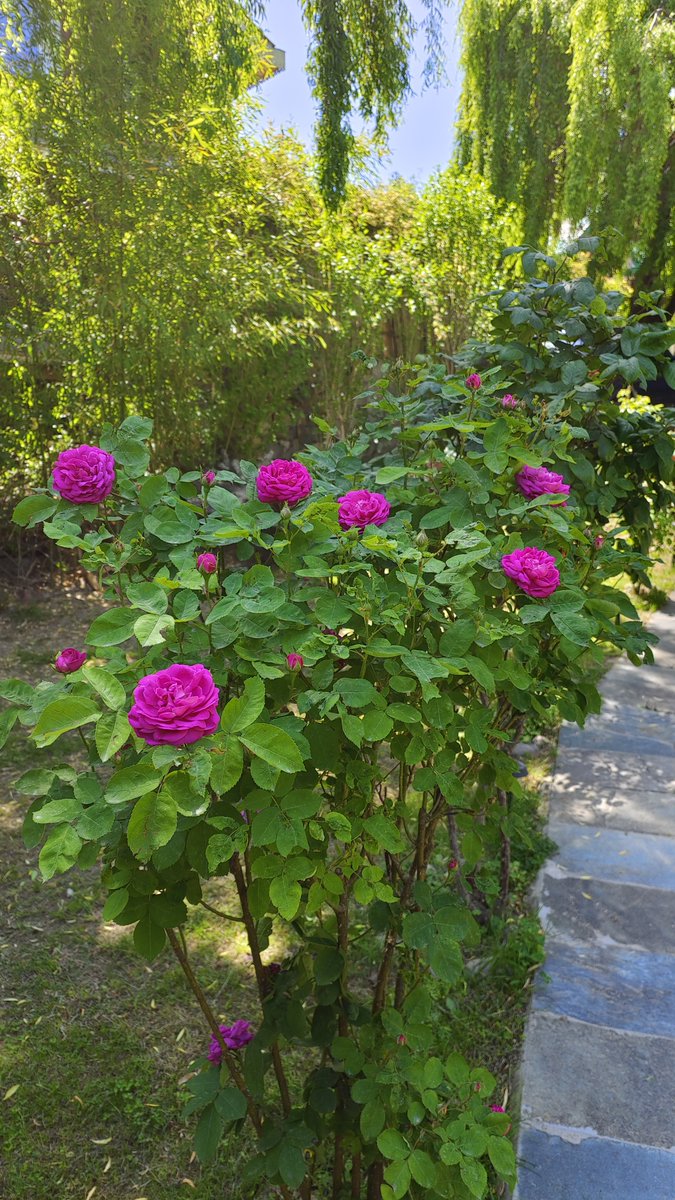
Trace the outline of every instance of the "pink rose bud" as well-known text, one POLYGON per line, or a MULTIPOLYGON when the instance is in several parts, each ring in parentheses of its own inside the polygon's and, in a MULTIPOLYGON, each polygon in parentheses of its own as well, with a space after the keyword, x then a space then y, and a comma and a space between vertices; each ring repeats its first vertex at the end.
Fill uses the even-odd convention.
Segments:
MULTIPOLYGON (((566 484, 563 476, 544 467, 534 468, 526 465, 518 473, 515 478, 518 488, 523 496, 529 499, 535 498, 541 495, 558 494, 568 497, 570 490, 570 485, 566 484)), ((567 504, 567 499, 563 499, 558 506, 563 506, 567 504)))
POLYGON ((301 670, 304 665, 304 660, 302 656, 296 653, 291 653, 287 655, 287 665, 291 671, 301 670))
POLYGON ((465 385, 472 390, 478 390, 482 385, 482 381, 481 376, 477 373, 472 373, 465 379, 465 385))
POLYGON ((560 577, 555 557, 535 547, 525 547, 503 556, 501 560, 502 567, 507 576, 515 581, 524 593, 534 598, 544 598, 552 594, 560 584, 560 577))
POLYGON ((605 541, 604 535, 597 535, 594 540, 594 545, 596 549, 600 549, 603 545, 605 541))
POLYGON ((502 397, 501 404, 505 408, 515 409, 518 405, 519 401, 513 394, 507 393, 502 397))
POLYGON ((217 570, 217 558, 212 552, 202 552, 197 559, 197 566, 199 570, 206 575, 214 574, 217 570))
POLYGON ((390 506, 385 496, 381 493, 364 490, 353 490, 340 497, 338 514, 339 524, 343 530, 354 529, 365 529, 367 525, 381 526, 386 523, 391 511, 390 506))
POLYGON ((505 1112, 505 1110, 502 1106, 496 1105, 492 1105, 491 1104, 490 1109, 492 1112, 503 1113, 505 1112))
POLYGON ((76 648, 64 648, 56 658, 55 665, 56 670, 64 674, 69 674, 78 670, 86 660, 88 656, 86 652, 80 652, 76 648))
POLYGON ((405 1036, 406 1035, 400 1034, 397 1037, 397 1043, 400 1045, 405 1045, 407 1044, 407 1040, 405 1036))
POLYGON ((203 474, 202 479, 207 486, 211 486, 215 482, 216 474, 213 470, 209 470, 203 474))
POLYGON ((453 858, 448 862, 447 866, 449 870, 453 871, 457 869, 459 865, 458 860, 453 858))
POLYGON ((63 498, 74 504, 98 503, 107 498, 115 485, 115 460, 113 455, 97 447, 84 444, 62 452, 58 457, 53 470, 53 487, 63 498))
POLYGON ((280 508, 285 504, 292 508, 310 495, 313 487, 313 479, 308 469, 301 462, 294 460, 277 459, 260 467, 256 480, 257 497, 260 501, 280 508))
POLYGON ((214 733, 219 724, 218 704, 219 694, 210 671, 201 664, 174 664, 167 668, 141 678, 134 691, 134 703, 128 715, 130 724, 138 736, 151 746, 168 745, 182 746, 194 743, 207 735, 214 733))

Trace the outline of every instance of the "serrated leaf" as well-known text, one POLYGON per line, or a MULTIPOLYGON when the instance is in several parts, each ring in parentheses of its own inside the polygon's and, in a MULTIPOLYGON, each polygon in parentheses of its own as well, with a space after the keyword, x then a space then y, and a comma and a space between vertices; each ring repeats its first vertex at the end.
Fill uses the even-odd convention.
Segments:
POLYGON ((42 875, 45 880, 51 879, 54 875, 63 873, 73 866, 79 854, 83 842, 70 826, 65 824, 57 827, 51 832, 40 853, 39 864, 42 875))
POLYGON ((162 644, 166 639, 165 635, 174 628, 175 622, 173 616, 166 614, 155 614, 149 613, 141 616, 134 622, 134 634, 142 647, 162 644))
POLYGON ((257 721, 265 706, 265 686, 257 676, 246 680, 242 696, 232 698, 224 707, 221 718, 221 728, 226 732, 241 732, 257 721))
POLYGON ((283 729, 270 725, 259 723, 250 726, 239 737, 244 746, 253 754, 261 758, 271 766, 286 773, 295 773, 303 770, 303 761, 301 753, 293 739, 283 729))
POLYGON ((102 762, 107 762, 131 737, 131 729, 126 712, 119 711, 115 713, 103 715, 97 723, 95 734, 95 742, 97 751, 102 762))
POLYGON ((177 822, 177 809, 174 801, 162 791, 143 796, 137 801, 131 814, 127 831, 127 839, 131 852, 142 862, 148 861, 154 851, 167 843, 175 833, 177 822))
POLYGON ((65 696, 47 705, 41 714, 31 736, 39 747, 45 747, 52 744, 62 734, 99 719, 101 714, 95 703, 88 699, 69 696, 65 696))
POLYGON ((83 671, 83 676, 99 694, 109 708, 118 710, 126 703, 126 693, 123 686, 112 673, 102 668, 90 666, 84 666, 83 671))

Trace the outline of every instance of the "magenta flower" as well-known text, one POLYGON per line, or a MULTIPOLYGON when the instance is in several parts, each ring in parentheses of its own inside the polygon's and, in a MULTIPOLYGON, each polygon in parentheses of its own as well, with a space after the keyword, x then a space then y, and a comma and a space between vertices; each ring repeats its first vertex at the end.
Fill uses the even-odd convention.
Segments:
POLYGON ((139 737, 152 746, 167 744, 181 746, 193 743, 218 729, 219 719, 217 709, 219 694, 209 670, 202 665, 174 664, 168 668, 141 678, 134 691, 134 703, 129 713, 129 722, 139 737))
POLYGON ((594 540, 594 545, 596 549, 600 549, 603 545, 605 541, 604 535, 597 535, 594 540))
POLYGON ((515 409, 518 405, 519 401, 513 394, 507 393, 502 397, 501 404, 505 408, 515 409))
MULTIPOLYGON (((235 1050, 241 1049, 253 1039, 254 1033, 251 1024, 244 1020, 237 1020, 231 1026, 219 1025, 224 1042, 228 1049, 235 1050)), ((212 1063, 219 1065, 222 1060, 222 1047, 214 1035, 211 1039, 208 1054, 208 1060, 212 1063)))
POLYGON ((206 575, 214 574, 217 570, 217 558, 212 552, 202 552, 197 559, 197 566, 199 570, 206 575))
MULTIPOLYGON (((516 476, 516 483, 522 495, 530 500, 541 495, 554 494, 569 495, 570 487, 565 481, 563 476, 544 467, 533 467, 525 465, 516 476)), ((558 506, 566 505, 567 500, 563 499, 558 506)))
POLYGON ((507 576, 514 580, 524 593, 534 598, 544 598, 552 594, 560 584, 560 577, 555 557, 535 547, 524 547, 502 557, 501 564, 507 576))
POLYGON ((75 504, 98 503, 104 500, 111 492, 115 483, 115 461, 113 455, 97 447, 84 444, 59 453, 53 471, 53 487, 63 498, 75 504))
POLYGON ((458 860, 454 859, 449 860, 448 865, 447 863, 448 870, 453 870, 453 871, 457 869, 459 865, 458 860))
POLYGON ((492 1112, 503 1113, 505 1112, 505 1110, 502 1106, 496 1105, 492 1105, 491 1104, 490 1109, 492 1112))
POLYGON ((339 506, 338 517, 340 526, 344 530, 353 527, 364 529, 370 524, 381 527, 388 519, 391 511, 390 505, 383 494, 366 490, 354 490, 347 492, 344 496, 339 498, 339 506))
POLYGON ((83 664, 86 660, 88 656, 86 652, 81 652, 74 648, 70 647, 62 650, 58 655, 55 662, 55 669, 61 673, 68 674, 77 671, 83 664))
POLYGON ((481 376, 477 373, 472 373, 465 379, 465 385, 472 390, 478 390, 482 385, 482 381, 481 376))
POLYGON ((308 469, 300 461, 292 460, 277 459, 260 467, 256 480, 257 495, 261 502, 279 506, 288 504, 291 508, 309 496, 313 487, 313 479, 308 469))
POLYGON ((211 486, 215 482, 216 474, 213 470, 209 470, 203 474, 202 479, 207 486, 211 486))
POLYGON ((289 653, 287 656, 287 664, 290 670, 293 671, 300 670, 304 665, 304 659, 300 654, 294 653, 289 653))

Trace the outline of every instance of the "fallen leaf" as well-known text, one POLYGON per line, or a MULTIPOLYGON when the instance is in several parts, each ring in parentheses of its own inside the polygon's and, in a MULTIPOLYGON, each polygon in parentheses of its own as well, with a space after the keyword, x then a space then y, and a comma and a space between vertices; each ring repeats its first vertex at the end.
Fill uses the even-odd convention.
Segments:
POLYGON ((589 894, 585 892, 582 892, 582 896, 588 900, 590 900, 589 901, 593 899, 592 895, 589 894))
POLYGON ((96 1185, 94 1185, 89 1191, 86 1196, 85 1200, 91 1200, 95 1193, 97 1189, 96 1185))
POLYGON ((109 1171, 112 1164, 112 1160, 109 1156, 108 1158, 105 1165, 103 1169, 103 1173, 107 1173, 109 1171))
POLYGON ((107 1145, 112 1141, 112 1137, 108 1137, 101 1139, 91 1139, 92 1143, 98 1145, 107 1145))
POLYGON ((21 1084, 15 1084, 8 1089, 5 1093, 3 1099, 5 1101, 9 1100, 18 1090, 21 1084))

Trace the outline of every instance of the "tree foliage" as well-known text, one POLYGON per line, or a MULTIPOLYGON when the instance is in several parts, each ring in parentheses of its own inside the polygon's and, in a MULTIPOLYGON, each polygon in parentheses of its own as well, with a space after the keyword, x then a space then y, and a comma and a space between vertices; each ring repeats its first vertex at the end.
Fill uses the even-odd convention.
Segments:
POLYGON ((459 160, 483 173, 496 194, 522 206, 526 241, 542 242, 565 221, 596 233, 611 225, 617 232, 610 249, 613 266, 638 265, 638 286, 656 286, 659 279, 671 292, 675 283, 673 215, 675 203, 675 133, 672 88, 675 75, 675 26, 672 10, 651 0, 465 0, 462 12, 464 82, 460 115, 459 160))

